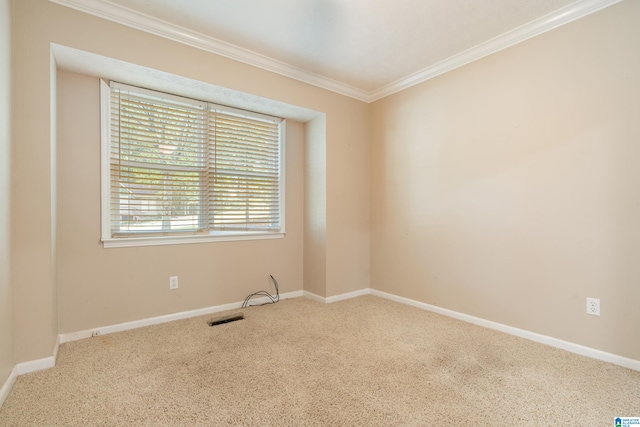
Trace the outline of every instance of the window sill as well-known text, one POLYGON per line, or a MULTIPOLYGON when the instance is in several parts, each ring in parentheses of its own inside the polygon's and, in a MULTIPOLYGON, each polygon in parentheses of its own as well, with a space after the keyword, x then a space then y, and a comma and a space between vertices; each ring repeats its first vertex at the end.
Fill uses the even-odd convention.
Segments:
POLYGON ((231 241, 258 240, 284 238, 285 232, 275 233, 253 232, 218 232, 210 235, 153 236, 137 237, 107 238, 102 240, 104 248, 132 247, 145 246, 152 246, 182 244, 188 244, 212 242, 231 241))

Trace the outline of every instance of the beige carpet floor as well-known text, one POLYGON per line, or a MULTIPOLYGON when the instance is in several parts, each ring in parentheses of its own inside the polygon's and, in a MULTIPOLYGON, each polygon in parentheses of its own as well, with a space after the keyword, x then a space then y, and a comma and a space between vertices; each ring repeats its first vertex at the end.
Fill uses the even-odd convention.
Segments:
POLYGON ((501 426, 612 426, 615 416, 640 416, 640 373, 372 296, 365 296, 327 305, 303 298, 237 311, 245 314, 246 319, 210 328, 206 322, 215 315, 200 317, 62 344, 56 368, 20 376, 0 411, 0 426, 501 426))

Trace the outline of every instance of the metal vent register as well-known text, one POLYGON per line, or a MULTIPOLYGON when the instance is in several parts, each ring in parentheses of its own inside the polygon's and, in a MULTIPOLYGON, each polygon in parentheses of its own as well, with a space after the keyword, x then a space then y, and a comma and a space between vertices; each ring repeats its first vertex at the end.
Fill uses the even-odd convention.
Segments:
POLYGON ((242 313, 240 314, 234 314, 226 316, 215 318, 208 322, 207 322, 209 326, 215 326, 219 325, 233 322, 244 319, 244 315, 242 313))

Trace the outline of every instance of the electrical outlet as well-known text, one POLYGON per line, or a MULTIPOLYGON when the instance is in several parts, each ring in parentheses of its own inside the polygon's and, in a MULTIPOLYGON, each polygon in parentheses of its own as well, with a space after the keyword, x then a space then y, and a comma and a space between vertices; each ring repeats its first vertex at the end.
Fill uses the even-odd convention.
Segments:
POLYGON ((600 299, 587 297, 586 300, 586 310, 587 314, 598 316, 600 316, 600 299))
POLYGON ((177 289, 178 287, 178 276, 171 276, 170 279, 169 288, 172 289, 177 289))

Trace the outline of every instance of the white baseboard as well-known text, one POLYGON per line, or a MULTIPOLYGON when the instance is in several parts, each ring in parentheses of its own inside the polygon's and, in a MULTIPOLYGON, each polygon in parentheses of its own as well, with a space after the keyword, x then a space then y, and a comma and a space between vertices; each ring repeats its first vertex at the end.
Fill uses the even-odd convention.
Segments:
POLYGON ((56 359, 53 355, 48 357, 31 361, 19 363, 16 366, 17 374, 21 375, 34 372, 51 368, 55 366, 56 359))
POLYGON ((17 378, 18 374, 16 365, 14 367, 8 377, 0 389, 0 408, 8 396, 17 378))
MULTIPOLYGON (((60 343, 64 343, 92 337, 94 334, 101 335, 109 334, 174 321, 199 316, 230 310, 241 309, 243 302, 236 302, 227 304, 165 315, 142 319, 113 325, 103 326, 81 331, 68 333, 64 333, 60 335, 60 343)), ((303 296, 303 291, 295 291, 279 295, 281 300, 289 299, 303 296)), ((261 297, 250 300, 252 304, 260 304, 271 301, 266 297, 261 297)))
POLYGON ((327 302, 325 297, 320 296, 316 294, 312 293, 308 291, 303 291, 303 296, 305 297, 324 304, 325 303, 327 302))
MULTIPOLYGON (((247 308, 255 305, 260 305, 271 302, 272 300, 265 296, 263 297, 252 298, 249 302, 247 308)), ((280 295, 280 299, 283 300, 301 297, 303 296, 303 291, 301 290, 299 291, 295 291, 283 294, 280 295)), ((236 308, 241 308, 243 303, 236 303, 240 305, 236 308)))
POLYGON ((16 370, 18 375, 21 375, 34 372, 51 368, 55 366, 57 358, 58 351, 60 343, 60 337, 58 336, 54 345, 52 356, 32 361, 23 362, 16 365, 16 370))
POLYGON ((321 303, 332 303, 364 295, 368 295, 372 292, 369 288, 365 288, 360 290, 338 295, 327 297, 326 298, 310 292, 308 291, 303 291, 303 296, 321 303))
POLYGON ((360 296, 367 295, 371 294, 371 290, 370 288, 367 288, 347 293, 333 296, 325 298, 327 303, 332 303, 348 299, 354 298, 360 296))
POLYGON ((369 293, 376 296, 422 309, 477 325, 495 330, 568 351, 573 353, 600 360, 637 371, 640 371, 640 361, 632 359, 573 343, 495 322, 432 305, 372 289, 369 293))

